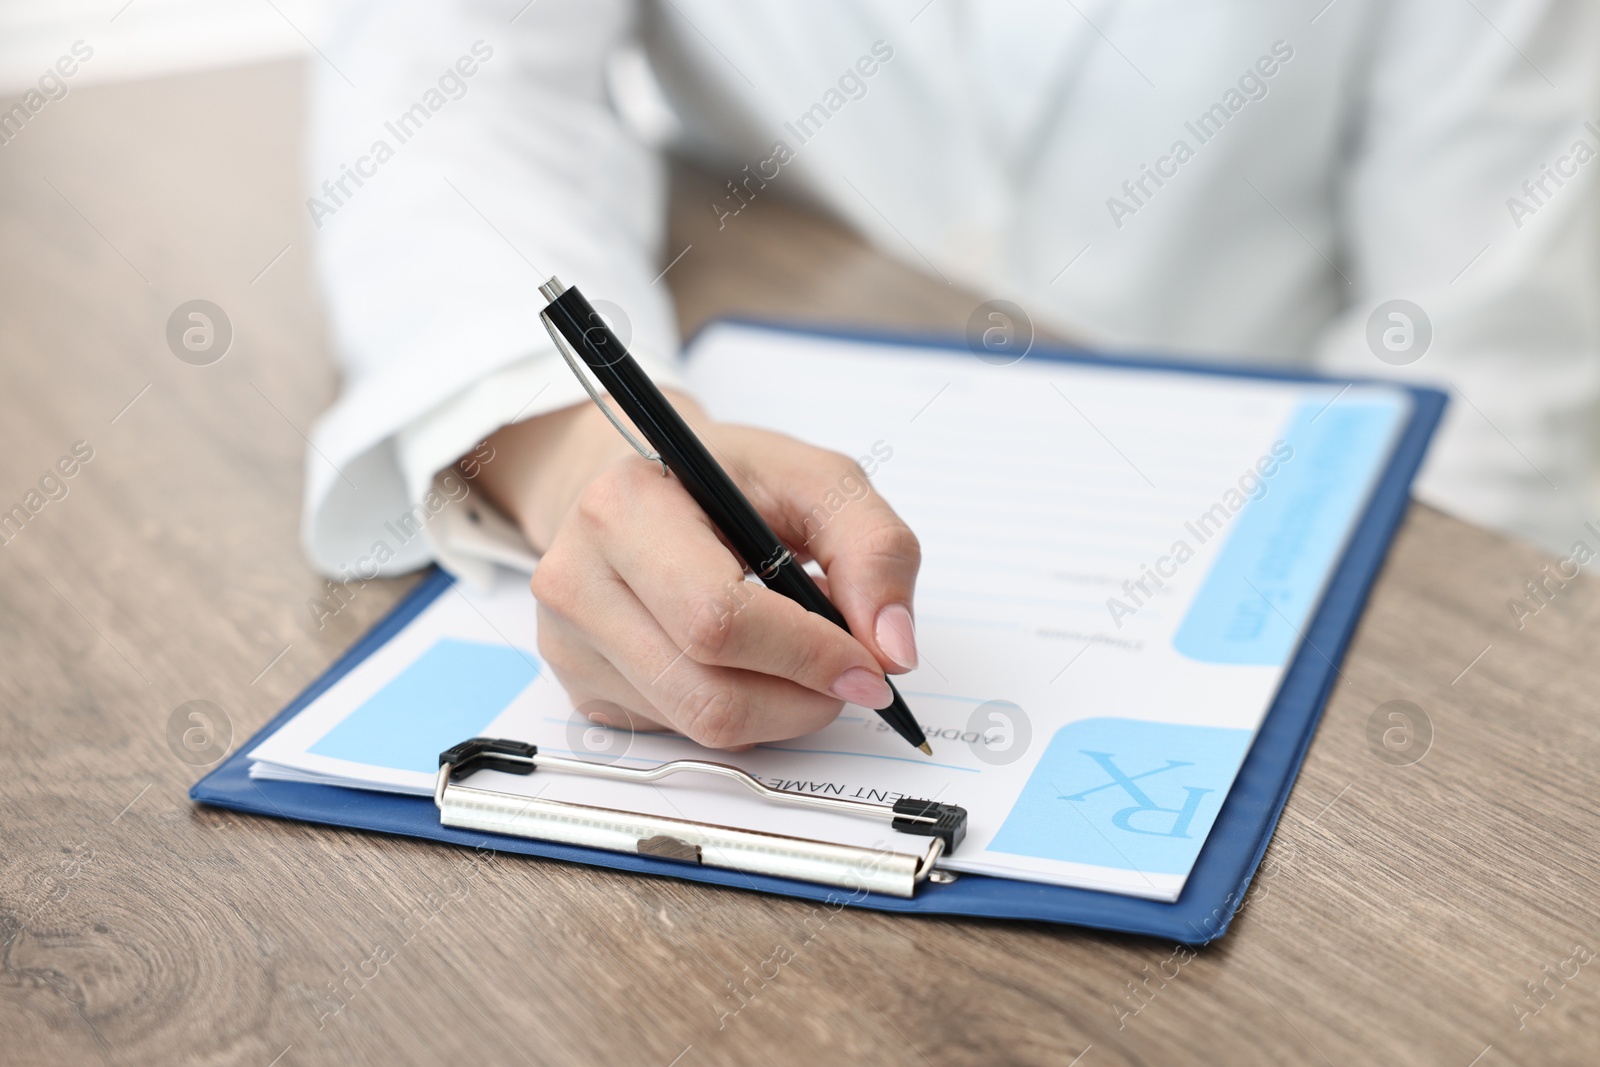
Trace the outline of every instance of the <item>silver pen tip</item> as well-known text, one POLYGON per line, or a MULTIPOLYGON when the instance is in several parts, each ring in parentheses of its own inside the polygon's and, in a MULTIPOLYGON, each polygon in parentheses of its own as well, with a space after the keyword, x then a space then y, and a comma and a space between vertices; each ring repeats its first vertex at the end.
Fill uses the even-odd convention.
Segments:
POLYGON ((554 301, 566 291, 566 287, 561 283, 558 277, 552 275, 547 281, 539 286, 539 291, 550 301, 554 301))

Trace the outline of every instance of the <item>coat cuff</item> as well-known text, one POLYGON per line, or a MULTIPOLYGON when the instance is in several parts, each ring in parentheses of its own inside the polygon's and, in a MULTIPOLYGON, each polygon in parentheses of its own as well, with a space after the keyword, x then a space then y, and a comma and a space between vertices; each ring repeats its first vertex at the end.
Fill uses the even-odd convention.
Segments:
MULTIPOLYGON (((552 349, 516 360, 483 376, 448 399, 403 422, 332 471, 308 478, 304 536, 309 556, 322 573, 343 578, 399 575, 436 562, 458 577, 477 584, 488 583, 495 565, 530 571, 537 558, 521 534, 454 466, 500 427, 591 400, 560 355, 552 349)), ((684 388, 675 362, 635 352, 635 356, 658 386, 684 388)), ((338 409, 336 418, 382 426, 382 416, 338 409)), ((326 447, 308 458, 313 476, 326 447)), ((339 404, 362 405, 359 391, 339 404)))

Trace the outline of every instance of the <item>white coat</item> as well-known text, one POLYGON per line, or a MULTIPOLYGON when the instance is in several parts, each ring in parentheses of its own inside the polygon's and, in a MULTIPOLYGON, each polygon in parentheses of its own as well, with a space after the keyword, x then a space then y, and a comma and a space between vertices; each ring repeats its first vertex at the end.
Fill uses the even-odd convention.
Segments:
POLYGON ((309 457, 303 536, 313 562, 328 574, 398 573, 435 558, 470 575, 485 558, 526 561, 516 537, 496 522, 465 522, 434 477, 499 426, 583 399, 539 324, 537 284, 552 273, 626 309, 635 353, 668 382, 679 340, 661 271, 680 250, 663 247, 663 139, 733 183, 706 211, 731 227, 744 200, 783 192, 817 201, 886 252, 935 277, 1017 303, 1039 324, 1105 350, 1256 361, 1444 383, 1454 403, 1418 487, 1421 497, 1470 520, 1564 547, 1594 515, 1590 484, 1600 367, 1600 9, 1590 0, 1156 0, 868 0, 798 3, 763 0, 420 0, 342 4, 314 69, 307 211, 345 387, 316 428, 309 457), (1394 299, 1422 310, 1398 320, 1373 312, 1394 299), (1405 344, 1423 337, 1426 354, 1403 366, 1405 344), (672 110, 652 99, 641 53, 672 110))

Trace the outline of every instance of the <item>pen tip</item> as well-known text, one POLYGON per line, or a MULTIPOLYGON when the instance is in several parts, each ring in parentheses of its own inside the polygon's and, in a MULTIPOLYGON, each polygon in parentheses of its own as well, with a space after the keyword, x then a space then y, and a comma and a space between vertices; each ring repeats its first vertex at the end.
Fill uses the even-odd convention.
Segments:
POLYGON ((925 741, 917 747, 925 754, 931 756, 932 752, 930 745, 925 741))

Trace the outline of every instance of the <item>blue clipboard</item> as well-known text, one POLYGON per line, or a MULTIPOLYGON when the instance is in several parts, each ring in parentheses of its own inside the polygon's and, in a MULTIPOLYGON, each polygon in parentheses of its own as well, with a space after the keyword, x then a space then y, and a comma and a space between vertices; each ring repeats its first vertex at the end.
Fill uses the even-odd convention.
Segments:
MULTIPOLYGON (((1444 392, 1377 379, 1354 379, 1408 390, 1414 404, 1388 464, 1357 526, 1240 769, 1178 900, 1169 902, 971 874, 947 885, 924 884, 913 899, 847 892, 815 884, 636 855, 442 827, 432 798, 249 778, 247 753, 389 640, 454 581, 435 569, 386 617, 253 737, 190 789, 191 800, 244 812, 402 835, 822 901, 899 912, 1053 922, 1154 936, 1190 945, 1222 936, 1243 900, 1291 790, 1369 592, 1408 504, 1410 486, 1448 401, 1444 392)), ((1341 385, 1353 380, 1289 371, 1155 359, 1099 356, 1075 350, 1034 348, 1027 356, 1109 367, 1341 385)), ((731 318, 727 321, 855 341, 968 353, 964 343, 945 337, 819 329, 731 318)))

